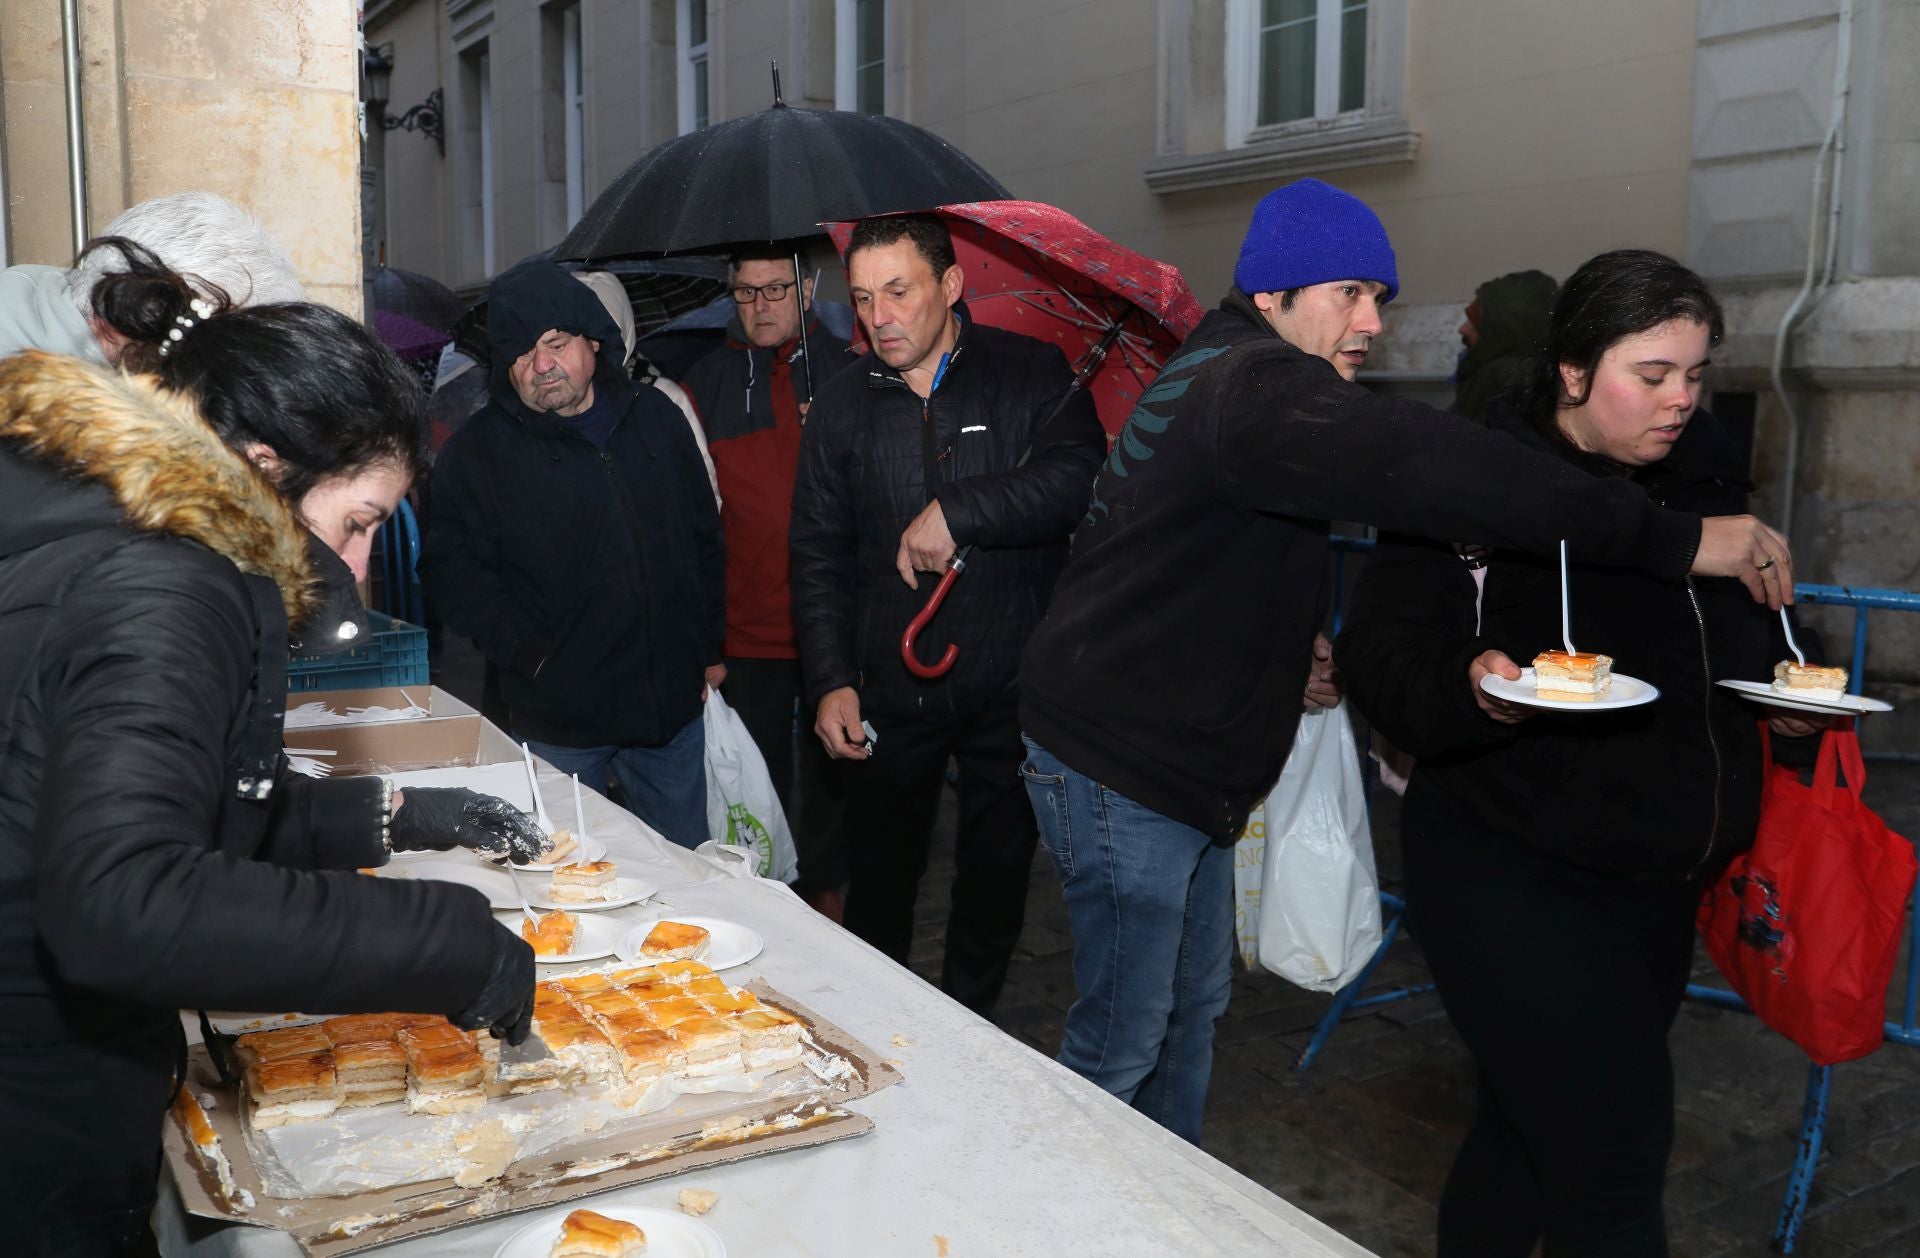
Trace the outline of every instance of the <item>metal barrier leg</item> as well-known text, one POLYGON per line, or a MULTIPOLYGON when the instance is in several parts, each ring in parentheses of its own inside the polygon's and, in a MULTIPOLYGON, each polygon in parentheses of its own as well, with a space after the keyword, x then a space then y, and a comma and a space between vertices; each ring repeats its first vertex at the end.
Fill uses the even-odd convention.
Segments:
POLYGON ((1296 1060, 1293 1069, 1302 1072, 1311 1067, 1341 1021, 1351 1013, 1405 1000, 1435 990, 1432 983, 1413 985, 1362 998, 1361 993, 1397 938, 1405 915, 1405 904, 1398 897, 1382 893, 1382 905, 1394 914, 1387 921, 1380 945, 1357 977, 1336 993, 1333 1002, 1318 1024, 1307 1046, 1296 1060))
POLYGON ((1795 1246, 1814 1179, 1824 1134, 1832 1072, 1829 1066, 1813 1066, 1810 1070, 1804 1106, 1800 1141, 1773 1238, 1773 1246, 1779 1253, 1791 1253, 1795 1246))

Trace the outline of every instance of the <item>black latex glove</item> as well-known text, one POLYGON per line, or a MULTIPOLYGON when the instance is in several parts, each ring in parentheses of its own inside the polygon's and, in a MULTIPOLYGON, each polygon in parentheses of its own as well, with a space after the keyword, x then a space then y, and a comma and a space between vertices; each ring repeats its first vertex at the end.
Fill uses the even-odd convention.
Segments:
POLYGON ((549 840, 527 816, 505 800, 463 788, 406 788, 389 824, 389 841, 394 851, 443 851, 458 847, 468 848, 494 861, 510 859, 518 864, 533 863, 548 849, 549 840))
POLYGON ((534 1007, 535 961, 532 948, 512 930, 496 922, 491 974, 479 994, 469 1006, 450 1020, 463 1030, 489 1029, 494 1036, 514 1046, 521 1043, 528 1037, 534 1007))

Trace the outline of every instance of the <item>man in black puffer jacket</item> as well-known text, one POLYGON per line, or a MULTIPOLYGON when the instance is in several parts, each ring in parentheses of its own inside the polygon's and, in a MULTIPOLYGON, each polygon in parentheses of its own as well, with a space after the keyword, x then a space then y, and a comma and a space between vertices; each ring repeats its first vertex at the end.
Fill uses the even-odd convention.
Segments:
POLYGON ((419 567, 447 626, 470 636, 498 668, 514 734, 552 764, 598 790, 617 772, 629 809, 674 843, 693 848, 706 839, 703 686, 719 684, 725 593, 719 520, 703 463, 685 418, 659 390, 635 387, 625 371, 621 332, 591 291, 554 263, 528 261, 496 277, 488 293, 493 402, 455 434, 434 473, 435 514, 419 567))
POLYGON ((791 582, 806 701, 817 713, 815 731, 834 757, 860 761, 849 787, 850 878, 845 925, 904 964, 910 949, 916 884, 924 871, 941 782, 949 756, 959 765, 959 828, 942 989, 978 1012, 992 1008, 1021 926, 1036 829, 1017 771, 1023 755, 1016 709, 1019 654, 1043 614, 1106 444, 1094 408, 1058 350, 1027 337, 972 323, 959 301, 964 282, 945 226, 926 216, 867 220, 856 228, 846 252, 850 290, 873 350, 820 389, 804 436, 790 532, 791 582), (954 668, 936 681, 914 677, 901 659, 900 636, 932 592, 928 578, 968 545, 977 547, 946 603, 918 641, 919 658, 932 663, 957 647, 954 668))

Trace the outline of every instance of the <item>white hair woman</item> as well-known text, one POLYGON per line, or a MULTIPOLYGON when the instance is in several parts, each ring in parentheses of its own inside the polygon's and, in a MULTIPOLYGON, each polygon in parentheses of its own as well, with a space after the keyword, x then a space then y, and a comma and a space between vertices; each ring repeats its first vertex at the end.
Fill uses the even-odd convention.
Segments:
MULTIPOLYGON (((246 210, 209 191, 188 191, 145 201, 126 210, 109 224, 101 238, 125 238, 149 250, 173 271, 187 277, 203 299, 220 293, 224 303, 240 306, 302 301, 306 298, 287 253, 246 210)), ((33 265, 15 266, 0 272, 0 357, 26 349, 40 349, 100 363, 117 363, 127 339, 94 316, 92 291, 102 277, 127 270, 122 254, 112 249, 88 248, 71 269, 33 265)))

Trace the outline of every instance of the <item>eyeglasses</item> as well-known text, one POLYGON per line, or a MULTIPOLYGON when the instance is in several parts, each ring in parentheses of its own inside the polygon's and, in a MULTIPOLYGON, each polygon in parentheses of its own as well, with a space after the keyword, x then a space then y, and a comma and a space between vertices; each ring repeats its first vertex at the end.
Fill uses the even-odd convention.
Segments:
POLYGON ((771 303, 777 303, 785 299, 790 289, 795 287, 794 281, 769 283, 757 286, 737 286, 731 289, 731 294, 736 304, 743 306, 753 304, 762 294, 771 303))

